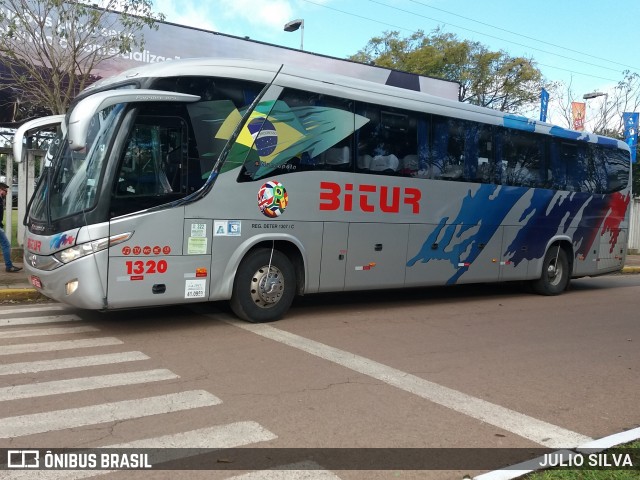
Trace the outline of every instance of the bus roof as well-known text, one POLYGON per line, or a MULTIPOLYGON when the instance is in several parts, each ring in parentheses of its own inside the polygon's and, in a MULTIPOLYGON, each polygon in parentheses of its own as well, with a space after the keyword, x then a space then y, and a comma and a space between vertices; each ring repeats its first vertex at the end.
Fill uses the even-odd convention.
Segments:
POLYGON ((309 89, 331 95, 407 109, 426 112, 468 120, 503 126, 520 130, 550 135, 556 137, 602 144, 628 150, 629 146, 623 141, 586 132, 567 129, 548 123, 488 108, 460 102, 423 92, 419 92, 334 73, 319 72, 292 65, 271 63, 244 59, 210 58, 199 58, 167 61, 129 69, 118 74, 98 81, 83 91, 78 98, 83 98, 95 91, 107 89, 113 86, 143 78, 155 78, 185 76, 219 76, 244 79, 268 84, 277 77, 276 84, 292 88, 309 89))

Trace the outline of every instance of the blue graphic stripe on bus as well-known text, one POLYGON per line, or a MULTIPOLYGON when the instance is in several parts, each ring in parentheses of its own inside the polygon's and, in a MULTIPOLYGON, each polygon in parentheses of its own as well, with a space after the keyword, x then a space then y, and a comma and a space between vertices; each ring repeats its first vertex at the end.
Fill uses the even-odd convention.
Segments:
POLYGON ((503 123, 505 127, 531 132, 535 131, 536 122, 534 120, 521 116, 515 115, 511 115, 507 114, 503 119, 503 123))
MULTIPOLYGON (((537 189, 533 193, 529 206, 523 211, 519 220, 523 221, 526 217, 530 217, 526 224, 519 230, 514 241, 510 244, 505 253, 507 257, 512 255, 511 262, 516 266, 522 261, 542 258, 544 256, 548 240, 556 234, 569 234, 568 230, 585 205, 592 196, 575 194, 559 194, 550 190, 537 189), (539 242, 533 242, 529 239, 539 239, 539 242), (521 248, 526 245, 526 249, 521 248)), ((578 242, 581 237, 576 235, 573 240, 578 242)))
POLYGON ((523 260, 531 260, 540 258, 544 255, 546 247, 546 240, 557 233, 563 233, 571 238, 575 249, 576 257, 586 256, 594 245, 598 236, 608 232, 612 239, 611 243, 616 243, 620 230, 620 222, 624 218, 629 199, 618 193, 614 194, 610 197, 596 195, 559 193, 554 195, 552 191, 536 190, 532 198, 531 205, 523 212, 521 220, 532 214, 531 218, 527 223, 518 233, 515 239, 507 249, 506 255, 513 254, 511 261, 516 265, 523 260), (545 241, 537 243, 527 243, 527 250, 522 250, 521 246, 525 244, 527 238, 539 238, 545 241), (569 230, 572 226, 578 223, 573 234, 569 230), (591 224, 595 221, 602 223, 597 225, 591 224))
POLYGON ((73 246, 75 243, 75 236, 70 234, 65 233, 61 233, 54 236, 50 241, 49 247, 53 250, 57 250, 64 246, 73 246))
POLYGON ((574 140, 585 139, 591 140, 593 138, 597 139, 595 143, 612 147, 618 147, 618 140, 597 135, 588 133, 570 130, 560 127, 555 126, 550 129, 550 134, 557 137, 574 140))
POLYGON ((480 245, 488 243, 494 235, 508 213, 528 190, 524 188, 507 188, 491 184, 482 184, 473 195, 469 189, 468 194, 463 200, 459 213, 453 222, 446 224, 450 217, 444 217, 433 232, 429 235, 418 253, 406 263, 408 267, 414 266, 417 262, 426 263, 432 260, 447 260, 458 270, 452 277, 448 279, 447 284, 455 284, 460 277, 468 270, 468 266, 458 267, 460 263, 467 264, 473 263, 481 252, 480 245), (473 234, 465 236, 471 229, 476 230, 473 234), (432 249, 436 243, 438 248, 432 249), (440 235, 444 229, 444 236, 440 235))
POLYGON ((538 125, 546 131, 548 129, 549 135, 561 138, 575 140, 586 140, 590 142, 617 148, 619 145, 619 141, 611 138, 605 137, 582 131, 578 131, 567 129, 557 126, 553 126, 549 128, 532 119, 516 115, 506 115, 503 119, 503 125, 508 128, 512 128, 529 132, 535 132, 538 125))
MULTIPOLYGON (((586 256, 600 235, 610 234, 611 252, 620 232, 620 223, 624 217, 630 197, 615 193, 612 197, 575 193, 560 193, 549 190, 535 189, 528 204, 517 221, 525 223, 504 253, 514 266, 525 260, 541 259, 544 255, 550 238, 562 233, 572 239, 577 257, 586 256), (596 225, 589 223, 590 218, 602 224, 596 225)), ((456 269, 456 273, 448 279, 447 284, 455 284, 481 253, 480 245, 488 243, 513 207, 529 190, 518 187, 502 187, 494 185, 482 185, 472 196, 470 192, 464 199, 456 219, 449 223, 449 217, 442 218, 434 230, 430 233, 417 254, 406 263, 409 268, 418 262, 426 263, 432 260, 448 260, 456 269), (475 229, 475 233, 468 236, 464 235, 475 229)))

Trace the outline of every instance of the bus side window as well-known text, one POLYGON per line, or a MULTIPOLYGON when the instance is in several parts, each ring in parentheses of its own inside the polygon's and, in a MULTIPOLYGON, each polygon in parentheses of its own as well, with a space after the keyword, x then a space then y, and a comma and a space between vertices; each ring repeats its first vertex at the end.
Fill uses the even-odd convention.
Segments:
POLYGON ((500 154, 498 158, 500 163, 500 179, 502 184, 511 186, 536 187, 548 187, 548 174, 546 164, 546 142, 531 133, 513 129, 502 129, 500 154))
POLYGON ((582 178, 580 176, 580 170, 583 166, 581 161, 584 156, 584 145, 580 145, 576 143, 570 143, 565 141, 560 143, 560 154, 561 160, 565 173, 565 178, 566 180, 564 189, 571 192, 579 192, 581 189, 582 178))
POLYGON ((464 155, 465 133, 464 122, 456 119, 434 116, 433 119, 433 139, 432 148, 433 178, 437 179, 462 181, 465 180, 465 159, 464 155))
POLYGON ((136 119, 136 123, 132 129, 121 159, 116 176, 111 205, 111 216, 117 216, 163 204, 187 195, 187 135, 186 124, 181 117, 165 116, 139 115, 136 119))
MULTIPOLYGON (((419 117, 418 113, 395 108, 364 103, 359 103, 355 112, 359 115, 370 119, 357 133, 357 172, 390 175, 417 176, 420 166, 420 160, 418 154, 418 133, 419 117)), ((422 122, 421 126, 424 143, 427 139, 426 123, 422 122)))
POLYGON ((494 169, 495 165, 494 154, 494 150, 493 131, 491 126, 480 124, 477 133, 477 166, 475 174, 476 181, 480 183, 495 183, 495 173, 494 169))
POLYGON ((602 152, 605 157, 605 165, 607 176, 607 186, 606 193, 616 192, 628 187, 630 171, 630 160, 629 153, 621 150, 602 147, 602 152))
POLYGON ((259 180, 276 174, 280 175, 313 170, 353 171, 354 137, 353 101, 318 93, 286 88, 266 116, 251 134, 255 138, 263 142, 263 146, 254 145, 243 160, 243 165, 238 177, 239 182, 259 180))
POLYGON ((321 170, 346 171, 353 171, 354 140, 353 123, 353 101, 318 93, 292 89, 285 89, 279 98, 288 106, 293 116, 294 122, 298 121, 312 128, 302 132, 313 139, 313 132, 321 125, 317 132, 329 127, 328 131, 310 143, 300 142, 301 150, 297 152, 282 164, 283 173, 294 173, 298 171, 321 170), (311 144, 315 145, 313 149, 307 149, 311 144), (321 152, 317 153, 319 144, 321 152))
POLYGON ((162 195, 172 191, 166 172, 166 165, 163 159, 163 154, 160 137, 160 129, 152 125, 137 124, 131 135, 121 167, 116 187, 116 196, 162 195))

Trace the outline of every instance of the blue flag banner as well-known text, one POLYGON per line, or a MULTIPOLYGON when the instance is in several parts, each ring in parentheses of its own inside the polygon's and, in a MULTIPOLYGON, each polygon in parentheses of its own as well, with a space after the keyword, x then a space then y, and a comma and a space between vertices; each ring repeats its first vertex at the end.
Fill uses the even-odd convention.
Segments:
POLYGON ((636 161, 636 155, 638 140, 638 134, 639 120, 640 114, 637 112, 623 112, 624 132, 624 137, 625 141, 629 146, 631 150, 631 154, 632 162, 635 163, 636 161))
POLYGON ((545 90, 547 89, 542 88, 540 96, 541 101, 540 120, 541 121, 545 121, 546 123, 547 115, 547 110, 549 99, 549 93, 545 90))

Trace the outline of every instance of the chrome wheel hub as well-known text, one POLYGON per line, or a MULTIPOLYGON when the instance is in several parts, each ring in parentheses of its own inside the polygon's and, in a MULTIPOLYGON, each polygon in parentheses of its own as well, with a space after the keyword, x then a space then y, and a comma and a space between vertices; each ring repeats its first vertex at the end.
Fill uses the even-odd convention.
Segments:
POLYGON ((284 277, 279 269, 273 266, 265 265, 256 271, 252 277, 251 282, 251 298, 255 304, 263 308, 270 308, 279 302, 284 292, 285 286, 284 277))

